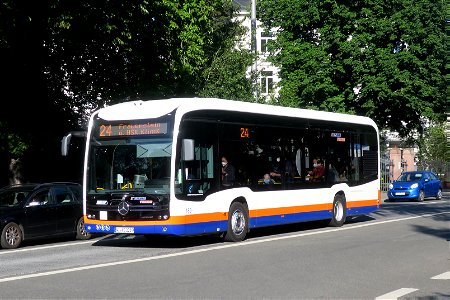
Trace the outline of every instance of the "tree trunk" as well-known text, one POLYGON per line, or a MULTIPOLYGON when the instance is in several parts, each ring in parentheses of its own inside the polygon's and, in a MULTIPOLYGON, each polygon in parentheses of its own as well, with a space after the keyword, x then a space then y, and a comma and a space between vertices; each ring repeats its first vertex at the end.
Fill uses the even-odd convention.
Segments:
POLYGON ((23 183, 22 164, 20 158, 18 159, 11 158, 9 166, 9 184, 18 184, 23 183))

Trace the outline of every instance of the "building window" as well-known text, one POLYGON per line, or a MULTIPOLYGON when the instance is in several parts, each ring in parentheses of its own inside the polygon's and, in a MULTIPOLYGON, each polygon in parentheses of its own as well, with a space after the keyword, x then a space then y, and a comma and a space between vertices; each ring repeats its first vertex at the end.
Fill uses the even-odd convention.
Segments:
POLYGON ((260 52, 263 54, 267 53, 268 51, 267 45, 269 40, 275 39, 274 38, 273 33, 265 31, 263 32, 261 32, 261 37, 260 42, 261 40, 260 48, 260 52))
POLYGON ((273 92, 273 78, 274 80, 273 72, 271 71, 262 71, 261 74, 261 92, 264 94, 268 94, 273 92))

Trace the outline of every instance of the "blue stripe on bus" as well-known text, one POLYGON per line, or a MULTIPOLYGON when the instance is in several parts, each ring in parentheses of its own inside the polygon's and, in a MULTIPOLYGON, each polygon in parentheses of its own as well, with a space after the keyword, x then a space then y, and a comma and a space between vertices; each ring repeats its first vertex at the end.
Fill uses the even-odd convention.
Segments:
POLYGON ((331 213, 327 210, 323 210, 325 211, 304 212, 289 214, 284 214, 269 216, 260 217, 252 218, 250 221, 250 227, 252 228, 268 226, 282 224, 294 223, 301 222, 317 220, 331 218, 331 213))
MULTIPOLYGON (((87 230, 92 233, 121 233, 116 231, 116 228, 122 229, 128 227, 133 229, 133 234, 151 234, 174 235, 191 235, 208 234, 227 231, 227 220, 222 221, 204 222, 186 224, 156 225, 130 226, 99 225, 86 223, 85 226, 87 230)), ((306 212, 258 217, 254 217, 249 220, 249 224, 250 228, 254 228, 293 223, 297 223, 316 220, 327 219, 331 219, 332 213, 328 210, 321 210, 323 211, 306 212)), ((368 206, 366 207, 362 207, 347 209, 347 216, 367 214, 377 210, 379 206, 368 206)))
POLYGON ((356 207, 349 209, 347 209, 347 216, 353 216, 358 215, 369 214, 379 209, 379 206, 375 205, 374 206, 370 206, 356 207))

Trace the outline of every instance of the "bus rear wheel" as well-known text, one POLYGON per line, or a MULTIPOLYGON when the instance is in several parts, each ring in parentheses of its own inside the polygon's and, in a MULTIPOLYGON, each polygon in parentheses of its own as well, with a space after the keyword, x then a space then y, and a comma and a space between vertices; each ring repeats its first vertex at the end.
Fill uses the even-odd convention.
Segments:
POLYGON ((333 204, 332 218, 329 223, 330 226, 336 227, 340 227, 345 223, 346 217, 346 203, 344 197, 340 196, 341 195, 336 195, 334 199, 333 204))
POLYGON ((225 235, 224 240, 228 242, 239 242, 244 240, 248 231, 249 222, 248 217, 248 213, 245 207, 242 203, 238 202, 234 202, 230 207, 228 221, 228 226, 227 231, 225 235))

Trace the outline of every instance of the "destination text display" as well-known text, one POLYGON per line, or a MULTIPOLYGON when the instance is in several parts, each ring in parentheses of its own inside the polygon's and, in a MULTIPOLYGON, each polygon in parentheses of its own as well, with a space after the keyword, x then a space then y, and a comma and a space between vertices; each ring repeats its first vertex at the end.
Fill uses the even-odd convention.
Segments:
POLYGON ((100 124, 98 134, 99 137, 107 137, 128 136, 151 135, 162 135, 167 134, 168 127, 168 123, 162 123, 158 122, 156 123, 152 122, 138 123, 133 122, 133 123, 107 124, 100 124))

